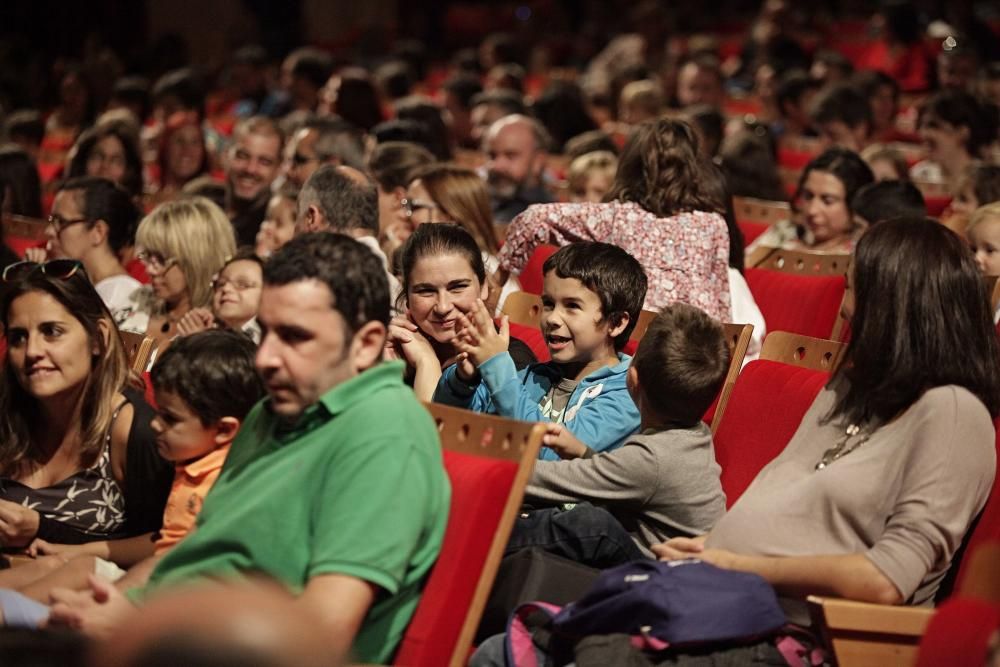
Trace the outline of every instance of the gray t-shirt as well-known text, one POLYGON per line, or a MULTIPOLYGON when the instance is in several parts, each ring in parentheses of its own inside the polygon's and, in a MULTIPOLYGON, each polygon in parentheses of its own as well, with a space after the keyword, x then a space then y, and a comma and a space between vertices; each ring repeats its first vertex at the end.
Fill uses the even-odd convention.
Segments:
POLYGON ((549 392, 545 395, 540 403, 540 408, 543 415, 553 422, 562 423, 570 397, 575 390, 580 381, 574 379, 562 378, 557 383, 553 384, 549 392))
POLYGON ((725 499, 720 480, 720 468, 715 459, 710 429, 703 422, 694 427, 657 431, 649 430, 633 435, 618 449, 584 458, 562 461, 537 461, 525 494, 526 500, 536 499, 551 503, 589 501, 610 510, 632 535, 634 540, 643 552, 652 557, 649 547, 676 536, 697 536, 709 531, 725 511, 725 499))
POLYGON ((996 466, 995 435, 992 421, 984 405, 968 390, 953 385, 931 389, 899 417, 875 431, 866 443, 820 470, 814 468, 826 451, 844 438, 845 422, 822 423, 836 401, 832 388, 821 391, 786 448, 759 473, 751 485, 712 531, 705 546, 751 555, 788 556, 864 554, 895 585, 908 605, 930 604, 940 583, 974 516, 983 508, 992 485, 996 466))

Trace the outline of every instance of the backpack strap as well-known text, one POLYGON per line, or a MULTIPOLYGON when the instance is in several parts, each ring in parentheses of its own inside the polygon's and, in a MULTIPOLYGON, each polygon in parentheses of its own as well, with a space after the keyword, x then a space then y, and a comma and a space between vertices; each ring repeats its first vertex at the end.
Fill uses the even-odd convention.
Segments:
POLYGON ((534 642, 534 632, 548 625, 562 607, 544 602, 529 602, 520 605, 512 612, 508 622, 505 638, 505 657, 507 667, 541 667, 545 665, 546 654, 534 642))

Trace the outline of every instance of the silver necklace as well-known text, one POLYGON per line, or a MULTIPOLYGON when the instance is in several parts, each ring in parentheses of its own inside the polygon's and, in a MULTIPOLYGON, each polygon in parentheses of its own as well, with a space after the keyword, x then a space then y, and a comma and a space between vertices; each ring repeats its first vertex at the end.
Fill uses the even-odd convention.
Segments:
POLYGON ((851 444, 851 440, 861 433, 861 427, 852 423, 847 426, 843 439, 834 446, 824 452, 820 460, 814 468, 818 471, 824 469, 832 463, 856 450, 868 441, 871 434, 867 431, 859 438, 851 444))

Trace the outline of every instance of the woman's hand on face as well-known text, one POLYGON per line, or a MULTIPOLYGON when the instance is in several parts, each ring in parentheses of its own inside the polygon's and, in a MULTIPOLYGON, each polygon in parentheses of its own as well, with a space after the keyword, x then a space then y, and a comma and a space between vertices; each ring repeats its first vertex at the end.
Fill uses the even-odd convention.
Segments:
POLYGON ((40 516, 38 512, 19 504, 4 500, 0 500, 0 544, 4 547, 23 547, 29 545, 37 534, 40 522, 40 516))
POLYGON ((436 364, 440 370, 440 362, 431 344, 415 324, 405 315, 399 315, 392 319, 389 326, 386 347, 393 349, 397 358, 402 358, 409 364, 416 368, 430 364, 436 364))
POLYGON ((508 350, 510 334, 509 319, 505 314, 501 319, 500 330, 497 331, 492 318, 486 306, 482 300, 478 300, 470 311, 459 315, 459 328, 455 340, 455 347, 466 356, 477 368, 489 358, 508 350))
POLYGON ((215 324, 215 319, 210 310, 206 308, 194 308, 184 315, 177 323, 178 335, 185 336, 191 335, 198 332, 214 328, 215 324))

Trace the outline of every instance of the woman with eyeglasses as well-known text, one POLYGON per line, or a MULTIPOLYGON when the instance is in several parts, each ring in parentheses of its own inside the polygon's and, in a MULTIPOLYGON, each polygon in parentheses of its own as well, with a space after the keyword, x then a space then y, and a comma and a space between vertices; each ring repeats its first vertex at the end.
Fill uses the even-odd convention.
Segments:
POLYGON ((181 318, 178 324, 178 334, 185 336, 213 328, 226 328, 243 333, 256 344, 260 342, 261 330, 256 318, 262 292, 263 261, 250 247, 244 247, 228 260, 213 281, 213 292, 211 308, 194 308, 181 318))
MULTIPOLYGON (((159 528, 174 469, 157 454, 150 422, 153 416, 129 370, 125 349, 110 314, 77 260, 61 259, 43 263, 23 262, 7 267, 2 276, 8 291, 0 304, 0 316, 8 341, 0 383, 0 544, 7 549, 29 547, 44 553, 56 553, 59 546, 101 542, 104 556, 125 566, 152 553, 151 535, 159 528)), ((49 570, 44 561, 0 575, 0 586, 13 587, 49 570)))
POLYGON ((119 252, 131 245, 140 213, 127 192, 107 179, 95 177, 81 177, 67 180, 57 192, 46 230, 48 240, 46 248, 28 249, 27 258, 34 261, 63 258, 79 260, 118 325, 130 312, 130 300, 133 293, 141 287, 141 283, 129 275, 119 259, 119 252))
POLYGON ((131 312, 120 325, 121 330, 143 333, 161 344, 179 334, 178 323, 191 309, 209 307, 213 294, 212 282, 227 260, 235 254, 236 245, 232 224, 219 207, 204 197, 190 197, 160 204, 140 222, 136 236, 136 244, 151 280, 150 285, 136 291, 130 298, 131 312))

